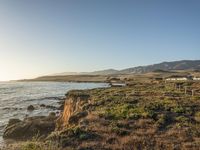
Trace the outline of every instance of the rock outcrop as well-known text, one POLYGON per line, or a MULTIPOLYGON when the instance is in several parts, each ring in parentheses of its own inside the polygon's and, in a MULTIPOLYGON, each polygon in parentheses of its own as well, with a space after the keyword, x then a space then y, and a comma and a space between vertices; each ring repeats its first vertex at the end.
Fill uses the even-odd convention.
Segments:
POLYGON ((31 111, 35 110, 35 107, 32 105, 28 106, 27 109, 29 111, 31 111))
POLYGON ((69 91, 66 96, 67 99, 66 100, 64 106, 64 110, 63 112, 57 121, 57 128, 58 130, 63 128, 66 127, 70 126, 72 124, 78 124, 81 118, 83 118, 87 116, 88 114, 88 112, 83 110, 83 109, 86 105, 90 104, 90 95, 87 93, 81 90, 76 90, 72 91, 69 91))
POLYGON ((46 137, 54 131, 56 131, 64 129, 69 128, 74 125, 79 125, 82 120, 81 124, 85 124, 84 119, 88 114, 88 110, 87 112, 85 108, 90 104, 90 95, 87 93, 81 90, 75 90, 67 93, 63 111, 58 118, 56 115, 57 114, 53 112, 48 115, 50 116, 38 116, 26 118, 23 120, 15 119, 11 119, 8 124, 4 131, 3 137, 7 139, 14 139, 19 140, 30 139, 36 136, 39 137, 46 137))
POLYGON ((33 138, 35 136, 40 136, 44 137, 51 133, 51 132, 55 130, 55 124, 57 117, 53 115, 51 115, 47 117, 43 116, 32 117, 24 119, 23 121, 18 119, 11 119, 8 124, 4 132, 3 137, 9 139, 14 139, 18 140, 29 139, 33 138))

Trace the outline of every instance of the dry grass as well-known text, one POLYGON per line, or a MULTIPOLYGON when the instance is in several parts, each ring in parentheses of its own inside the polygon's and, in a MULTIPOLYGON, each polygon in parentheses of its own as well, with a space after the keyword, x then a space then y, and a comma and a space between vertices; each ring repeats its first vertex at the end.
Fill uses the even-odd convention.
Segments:
POLYGON ((0 150, 58 150, 62 150, 61 146, 57 143, 49 141, 48 142, 44 142, 32 140, 33 141, 21 142, 20 142, 8 145, 2 148, 2 149, 0 147, 0 150))

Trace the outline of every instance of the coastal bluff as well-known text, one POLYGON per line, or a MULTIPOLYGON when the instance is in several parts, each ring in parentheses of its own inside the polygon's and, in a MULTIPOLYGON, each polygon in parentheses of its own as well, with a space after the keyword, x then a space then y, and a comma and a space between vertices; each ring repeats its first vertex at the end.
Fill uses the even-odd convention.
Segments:
POLYGON ((68 127, 73 124, 77 124, 81 118, 85 117, 89 114, 88 113, 85 108, 87 108, 91 102, 90 98, 91 100, 90 94, 83 90, 71 90, 73 91, 69 91, 66 95, 66 99, 64 105, 64 109, 57 121, 56 128, 57 126, 57 130, 60 130, 64 128, 68 127))
POLYGON ((76 125, 78 124, 80 119, 87 116, 89 114, 88 113, 85 109, 88 105, 90 102, 90 95, 86 92, 83 91, 85 90, 72 90, 67 93, 65 102, 61 106, 63 109, 60 115, 56 117, 56 114, 50 113, 49 116, 38 116, 25 118, 24 120, 20 120, 16 118, 14 119, 10 119, 4 131, 3 138, 6 139, 22 140, 26 139, 30 139, 36 136, 44 137, 45 138, 46 137, 54 131, 62 130, 66 128, 70 127, 70 125, 76 125))

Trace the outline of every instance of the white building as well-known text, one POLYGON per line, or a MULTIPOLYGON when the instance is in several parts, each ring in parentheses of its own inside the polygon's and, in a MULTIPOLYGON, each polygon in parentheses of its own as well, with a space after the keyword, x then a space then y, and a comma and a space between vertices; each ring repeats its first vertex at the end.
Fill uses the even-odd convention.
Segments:
POLYGON ((175 77, 171 78, 167 78, 166 81, 187 81, 189 79, 186 77, 175 77))
POLYGON ((198 81, 200 81, 200 77, 194 77, 193 80, 198 81))

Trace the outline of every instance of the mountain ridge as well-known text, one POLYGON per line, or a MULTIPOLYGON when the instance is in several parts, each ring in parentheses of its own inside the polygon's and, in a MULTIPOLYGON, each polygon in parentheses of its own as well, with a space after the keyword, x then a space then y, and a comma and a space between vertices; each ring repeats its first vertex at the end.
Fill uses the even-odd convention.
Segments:
POLYGON ((148 65, 133 67, 128 68, 120 70, 110 69, 96 71, 90 72, 66 72, 49 75, 47 76, 57 76, 74 75, 106 75, 123 74, 139 74, 151 72, 158 70, 165 71, 182 70, 200 70, 200 60, 181 60, 177 61, 166 61, 159 63, 148 65))

